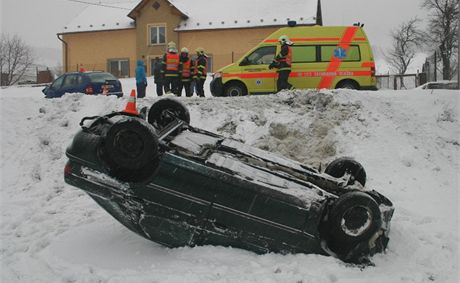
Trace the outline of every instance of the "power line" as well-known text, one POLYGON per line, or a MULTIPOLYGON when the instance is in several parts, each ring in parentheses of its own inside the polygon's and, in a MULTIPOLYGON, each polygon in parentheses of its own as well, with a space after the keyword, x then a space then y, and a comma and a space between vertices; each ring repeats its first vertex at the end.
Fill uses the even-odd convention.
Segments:
POLYGON ((78 0, 68 0, 66 1, 80 3, 90 5, 99 6, 103 7, 114 8, 118 9, 127 10, 131 11, 132 9, 125 8, 121 7, 108 5, 100 3, 95 3, 89 2, 78 0))

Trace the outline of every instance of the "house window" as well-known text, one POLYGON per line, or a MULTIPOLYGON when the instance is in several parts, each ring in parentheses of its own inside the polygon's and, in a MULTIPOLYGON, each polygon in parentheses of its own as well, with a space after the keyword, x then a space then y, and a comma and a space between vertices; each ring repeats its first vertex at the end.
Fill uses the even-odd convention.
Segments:
POLYGON ((166 43, 166 27, 163 25, 150 25, 149 28, 149 44, 152 45, 161 45, 166 43))
POLYGON ((129 77, 129 59, 109 59, 108 62, 108 71, 115 76, 119 78, 124 78, 129 77))

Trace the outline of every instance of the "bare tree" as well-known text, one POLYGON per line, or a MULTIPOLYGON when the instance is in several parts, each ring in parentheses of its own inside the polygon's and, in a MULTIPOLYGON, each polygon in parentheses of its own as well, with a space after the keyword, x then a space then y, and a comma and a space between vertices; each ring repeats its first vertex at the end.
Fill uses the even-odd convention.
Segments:
MULTIPOLYGON (((421 41, 423 36, 423 34, 417 27, 419 20, 415 18, 403 23, 396 29, 391 32, 391 36, 393 41, 393 45, 391 49, 384 55, 390 65, 397 73, 401 75, 405 74, 408 68, 412 62, 416 54, 421 41)), ((401 86, 404 86, 402 75, 400 78, 401 86)))
POLYGON ((458 47, 458 39, 457 34, 459 26, 459 0, 424 0, 422 6, 430 11, 428 38, 435 44, 435 50, 439 49, 442 63, 443 79, 450 80, 455 71, 455 59, 458 47))
POLYGON ((18 82, 24 75, 33 63, 33 59, 32 50, 20 37, 16 35, 12 36, 6 34, 2 34, 0 40, 0 72, 2 81, 2 85, 12 85, 18 82))

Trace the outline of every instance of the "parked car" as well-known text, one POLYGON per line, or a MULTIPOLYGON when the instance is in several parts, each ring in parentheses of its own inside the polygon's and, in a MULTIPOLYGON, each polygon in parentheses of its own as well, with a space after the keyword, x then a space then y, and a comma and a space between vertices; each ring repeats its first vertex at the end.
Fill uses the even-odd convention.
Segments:
POLYGON ((459 88, 459 86, 457 81, 437 81, 435 82, 428 82, 416 88, 419 89, 439 89, 458 90, 459 88))
POLYGON ((110 95, 115 95, 118 97, 123 97, 122 87, 120 81, 110 73, 97 71, 90 72, 74 72, 66 73, 57 78, 50 86, 45 87, 42 91, 45 95, 46 98, 54 98, 63 96, 66 93, 84 93, 90 95, 97 95, 101 94, 110 95))
POLYGON ((65 167, 64 176, 66 182, 83 190, 103 208, 124 225, 141 236, 169 247, 204 245, 222 245, 246 249, 259 253, 273 252, 286 253, 313 253, 335 256, 347 262, 365 262, 369 255, 384 251, 387 245, 390 223, 394 209, 391 201, 376 191, 365 188, 366 173, 361 164, 350 158, 340 158, 330 163, 323 173, 312 167, 245 144, 189 125, 190 116, 186 107, 172 98, 165 98, 154 103, 148 112, 145 108, 141 115, 116 112, 100 117, 84 117, 80 124, 82 128, 76 135, 65 153, 69 159, 65 167))

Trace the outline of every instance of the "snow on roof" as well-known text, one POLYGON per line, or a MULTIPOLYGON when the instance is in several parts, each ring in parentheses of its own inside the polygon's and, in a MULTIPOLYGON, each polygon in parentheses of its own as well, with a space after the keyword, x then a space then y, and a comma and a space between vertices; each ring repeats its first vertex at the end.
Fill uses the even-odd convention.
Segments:
POLYGON ((78 16, 73 19, 62 29, 61 33, 68 33, 92 31, 113 30, 135 28, 135 22, 130 18, 127 15, 136 5, 139 1, 129 1, 131 2, 115 3, 103 6, 95 5, 88 5, 78 16))
POLYGON ((287 1, 273 0, 221 0, 217 1, 201 0, 168 0, 173 5, 189 18, 183 21, 176 29, 177 31, 211 29, 232 28, 240 28, 262 26, 269 26, 286 25, 288 20, 295 20, 299 24, 316 24, 317 0, 291 0, 287 1))
MULTIPOLYGON (((168 0, 168 1, 189 18, 183 20, 175 30, 179 31, 212 29, 258 27, 261 26, 277 26, 286 25, 288 20, 295 20, 299 24, 316 24, 317 0, 291 0, 287 2, 276 0, 221 0, 217 1, 201 0, 168 0)), ((127 16, 141 1, 131 1, 122 3, 115 3, 108 5, 101 6, 97 5, 90 5, 81 13, 68 24, 64 28, 61 33, 67 33, 108 30, 134 28, 136 22, 127 16)))

